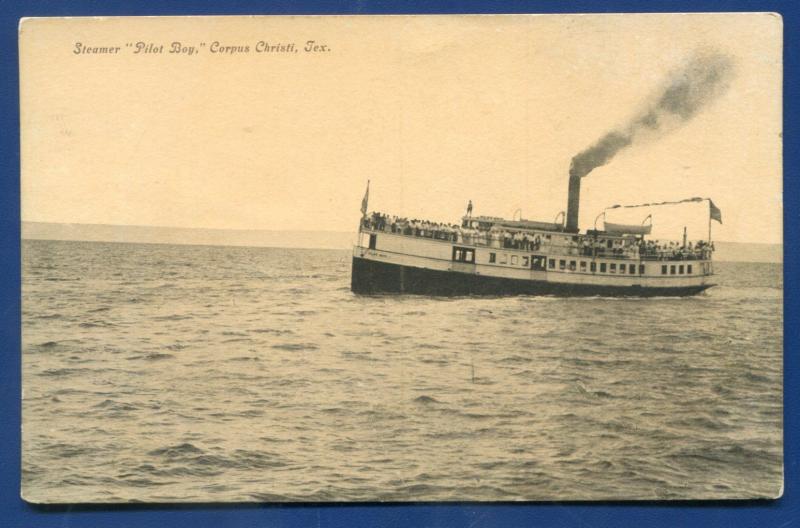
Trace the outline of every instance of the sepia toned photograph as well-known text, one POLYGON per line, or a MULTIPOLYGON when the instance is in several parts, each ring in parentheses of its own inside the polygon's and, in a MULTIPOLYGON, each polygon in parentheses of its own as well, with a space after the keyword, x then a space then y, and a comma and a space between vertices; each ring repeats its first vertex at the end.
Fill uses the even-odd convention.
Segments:
POLYGON ((783 372, 782 19, 774 13, 699 14, 133 17, 27 18, 19 26, 20 78, 22 273, 22 498, 36 504, 94 503, 588 501, 775 499, 783 495, 783 372))

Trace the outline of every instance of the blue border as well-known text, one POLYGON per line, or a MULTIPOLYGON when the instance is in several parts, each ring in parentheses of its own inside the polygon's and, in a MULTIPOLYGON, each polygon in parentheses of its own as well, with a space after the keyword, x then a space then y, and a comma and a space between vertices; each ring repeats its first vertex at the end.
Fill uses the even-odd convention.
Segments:
POLYGON ((19 142, 17 25, 22 16, 285 14, 513 13, 612 12, 628 11, 649 12, 768 11, 782 13, 785 33, 784 123, 784 226, 797 218, 800 187, 794 171, 800 157, 797 139, 798 119, 798 23, 800 8, 788 1, 728 1, 688 0, 670 1, 600 0, 517 2, 510 0, 488 2, 440 0, 426 1, 352 0, 341 2, 314 0, 260 2, 256 0, 215 1, 101 0, 43 1, 14 4, 0 0, 0 109, 3 130, 0 134, 0 269, 5 274, 0 284, 2 323, 0 327, 0 447, 0 526, 145 527, 309 526, 342 527, 373 526, 576 526, 790 526, 800 523, 798 500, 798 432, 800 395, 797 347, 800 329, 792 324, 797 321, 798 264, 793 257, 800 256, 800 248, 787 246, 785 257, 785 468, 785 497, 776 501, 755 501, 659 503, 432 504, 376 505, 234 505, 82 507, 39 508, 27 504, 19 498, 20 444, 20 337, 19 142))

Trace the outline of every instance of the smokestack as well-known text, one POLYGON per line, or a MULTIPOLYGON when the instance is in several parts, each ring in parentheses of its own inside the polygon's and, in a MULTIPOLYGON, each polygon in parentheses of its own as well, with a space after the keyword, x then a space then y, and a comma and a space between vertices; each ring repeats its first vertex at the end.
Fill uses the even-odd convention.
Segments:
POLYGON ((607 133, 593 145, 572 158, 569 179, 566 230, 570 232, 578 232, 580 191, 581 179, 595 169, 608 163, 618 152, 634 143, 656 139, 689 121, 698 111, 725 92, 729 85, 733 72, 733 60, 727 55, 705 51, 698 53, 680 70, 673 73, 665 85, 645 107, 643 111, 622 127, 607 133))
POLYGON ((574 169, 574 163, 571 167, 570 172, 568 192, 568 200, 566 220, 566 231, 571 232, 579 232, 578 222, 580 195, 581 177, 574 169))

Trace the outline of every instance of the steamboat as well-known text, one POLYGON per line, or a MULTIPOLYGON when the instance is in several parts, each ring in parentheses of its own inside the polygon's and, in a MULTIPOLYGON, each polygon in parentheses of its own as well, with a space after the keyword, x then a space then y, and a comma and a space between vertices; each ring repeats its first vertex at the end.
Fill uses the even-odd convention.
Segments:
POLYGON ((643 138, 656 139, 677 129, 726 92, 733 74, 733 62, 730 56, 714 52, 698 52, 670 75, 662 86, 624 126, 613 128, 592 145, 574 156, 570 164, 566 215, 559 213, 554 222, 515 220, 473 215, 471 202, 460 225, 444 225, 367 213, 369 186, 362 202, 358 241, 353 250, 351 290, 358 294, 403 293, 438 295, 509 295, 514 294, 584 296, 683 296, 697 294, 712 286, 713 273, 711 231, 712 219, 721 222, 721 213, 709 198, 690 198, 682 201, 709 203, 708 240, 688 242, 685 227, 682 242, 662 243, 647 239, 652 230, 652 216, 636 226, 605 222, 600 230, 596 223, 606 210, 595 219, 594 228, 581 233, 578 226, 581 179, 597 168, 610 162, 619 151, 635 145, 643 138))
MULTIPOLYGON (((362 217, 352 259, 351 290, 357 294, 415 294, 449 296, 490 295, 617 296, 686 296, 700 293, 713 285, 711 219, 721 222, 721 213, 709 198, 690 198, 681 202, 709 202, 709 236, 707 240, 687 242, 685 227, 682 242, 675 241, 666 243, 648 239, 652 229, 652 215, 636 225, 605 222, 606 210, 615 208, 639 206, 614 206, 603 211, 595 220, 594 228, 581 233, 578 228, 580 178, 570 178, 567 214, 560 213, 553 222, 514 220, 484 216, 473 216, 471 202, 459 224, 441 224, 395 217, 377 213, 367 214, 369 186, 362 202, 362 217), (598 230, 597 221, 603 217, 603 228, 598 230)), ((663 202, 652 206, 680 202, 663 202)))

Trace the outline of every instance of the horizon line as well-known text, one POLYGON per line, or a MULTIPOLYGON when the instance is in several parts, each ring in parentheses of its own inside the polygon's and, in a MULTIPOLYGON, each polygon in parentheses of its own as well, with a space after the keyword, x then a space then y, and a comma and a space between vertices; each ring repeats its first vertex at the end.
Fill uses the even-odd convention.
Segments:
POLYGON ((124 227, 136 227, 158 229, 175 229, 196 230, 219 231, 264 231, 287 232, 314 232, 318 233, 322 232, 337 233, 350 233, 350 231, 331 230, 321 229, 314 230, 304 229, 280 229, 258 228, 234 228, 202 227, 170 226, 163 225, 129 224, 95 223, 71 222, 61 222, 30 220, 21 220, 20 224, 27 223, 59 225, 65 226, 69 225, 84 226, 124 227))

